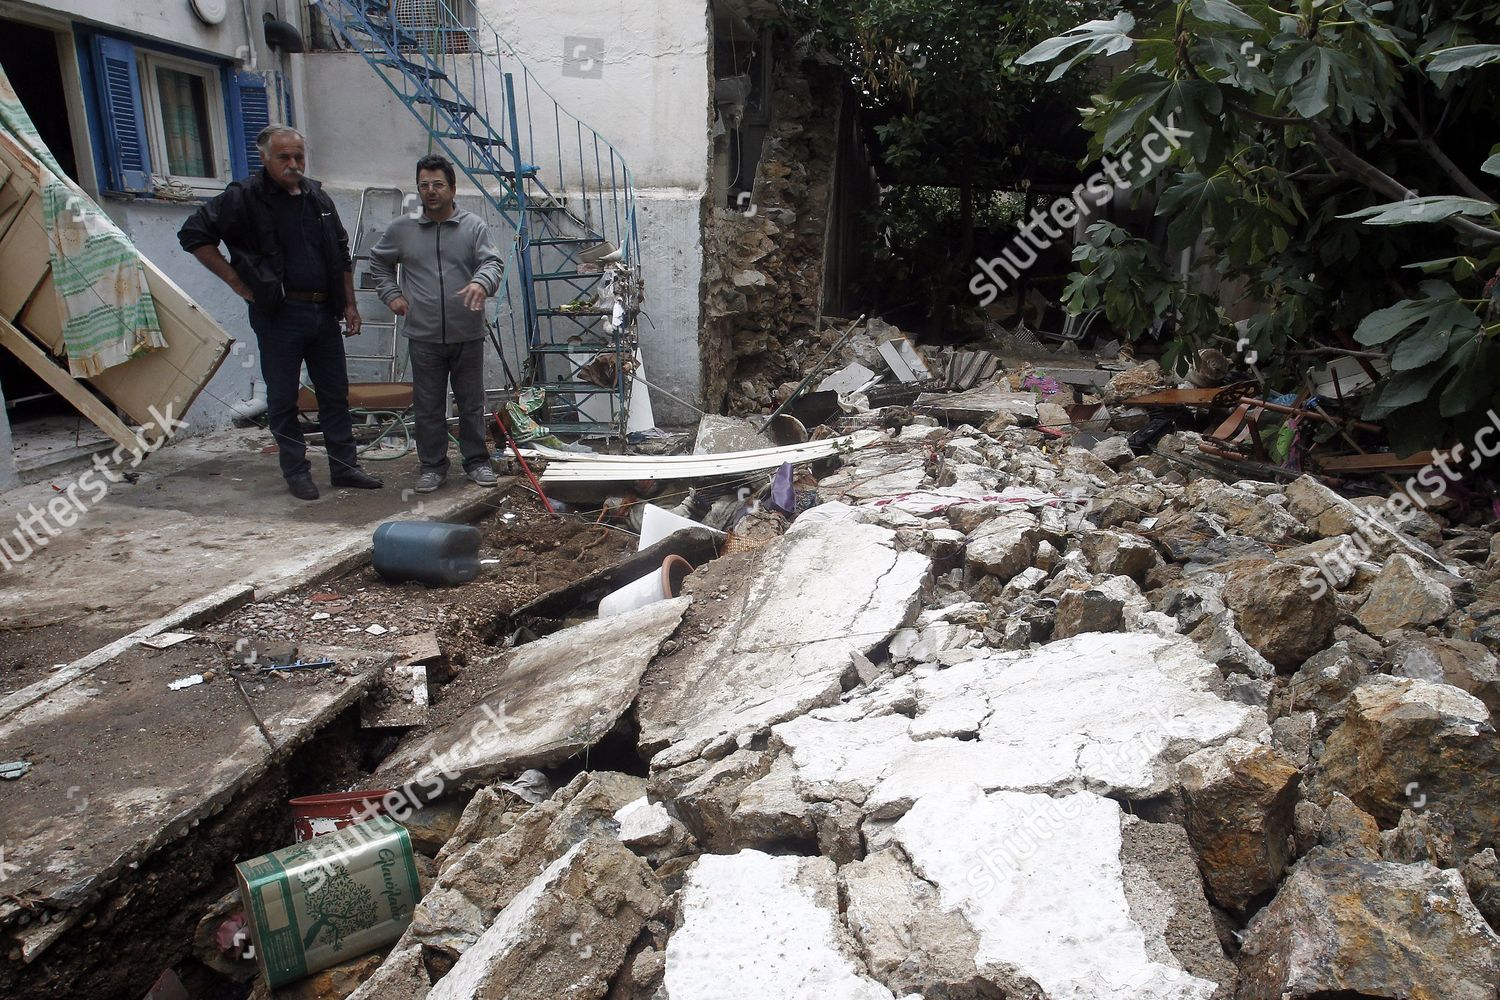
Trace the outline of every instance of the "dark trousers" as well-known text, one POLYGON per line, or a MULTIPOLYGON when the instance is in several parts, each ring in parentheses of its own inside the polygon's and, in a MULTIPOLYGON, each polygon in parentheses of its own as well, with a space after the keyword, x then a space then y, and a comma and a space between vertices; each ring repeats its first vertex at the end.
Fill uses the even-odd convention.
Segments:
POLYGON ((274 312, 250 305, 249 318, 259 344, 261 371, 267 388, 267 423, 279 447, 280 468, 286 478, 310 472, 304 437, 299 424, 297 405, 301 369, 305 364, 316 395, 319 421, 332 471, 359 466, 348 406, 348 377, 338 313, 327 304, 287 300, 274 312))
POLYGON ((445 475, 449 469, 446 391, 450 382, 459 414, 458 431, 460 453, 465 471, 490 460, 490 453, 486 438, 485 398, 483 384, 484 340, 475 339, 456 343, 443 343, 421 340, 409 340, 415 423, 415 438, 421 469, 445 475))

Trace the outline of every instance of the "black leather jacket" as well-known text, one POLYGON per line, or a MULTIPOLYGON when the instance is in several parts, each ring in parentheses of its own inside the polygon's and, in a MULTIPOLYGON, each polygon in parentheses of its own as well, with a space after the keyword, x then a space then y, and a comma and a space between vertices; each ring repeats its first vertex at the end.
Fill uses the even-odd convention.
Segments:
MULTIPOLYGON (((276 232, 270 198, 276 186, 264 170, 249 178, 231 183, 224 191, 199 208, 178 231, 180 246, 191 253, 204 246, 217 246, 222 242, 229 248, 231 266, 253 293, 257 307, 274 311, 284 300, 284 258, 276 232)), ((312 197, 320 208, 328 275, 332 275, 331 304, 337 311, 345 307, 343 273, 352 270, 348 235, 331 200, 319 183, 305 177, 300 181, 305 197, 312 197)))

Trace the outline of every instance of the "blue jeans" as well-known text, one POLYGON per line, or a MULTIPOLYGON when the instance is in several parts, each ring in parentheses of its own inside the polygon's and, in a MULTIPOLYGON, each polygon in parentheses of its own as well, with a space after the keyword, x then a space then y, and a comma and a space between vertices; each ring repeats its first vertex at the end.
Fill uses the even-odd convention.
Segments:
POLYGON ((297 404, 301 370, 305 362, 317 400, 319 421, 332 472, 359 467, 348 404, 348 377, 339 315, 329 304, 286 300, 274 313, 251 304, 248 317, 258 340, 262 375, 267 389, 267 416, 269 428, 279 447, 280 470, 285 477, 309 474, 311 466, 306 456, 306 445, 299 422, 297 404))

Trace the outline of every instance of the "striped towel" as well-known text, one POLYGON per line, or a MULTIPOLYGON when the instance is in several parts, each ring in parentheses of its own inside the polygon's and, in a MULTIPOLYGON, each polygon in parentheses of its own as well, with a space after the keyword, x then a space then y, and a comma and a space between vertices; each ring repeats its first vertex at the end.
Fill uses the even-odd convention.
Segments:
POLYGON ((43 167, 42 216, 48 233, 52 275, 61 303, 70 374, 86 378, 166 345, 138 252, 130 240, 86 194, 70 181, 42 140, 6 76, 0 68, 0 127, 20 142, 43 167))

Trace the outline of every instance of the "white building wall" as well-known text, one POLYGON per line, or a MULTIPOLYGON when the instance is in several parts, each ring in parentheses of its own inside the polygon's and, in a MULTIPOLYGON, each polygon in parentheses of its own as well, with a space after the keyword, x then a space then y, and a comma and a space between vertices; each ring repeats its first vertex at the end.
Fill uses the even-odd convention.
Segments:
MULTIPOLYGON (((617 148, 630 168, 639 201, 637 214, 646 287, 645 318, 639 324, 643 356, 652 382, 697 406, 699 394, 699 289, 702 271, 701 212, 709 171, 709 20, 704 0, 656 0, 645 3, 563 0, 542 5, 482 4, 482 12, 522 57, 539 85, 617 148)), ((398 186, 410 191, 415 160, 430 151, 428 132, 357 54, 312 53, 294 59, 293 77, 304 82, 300 115, 309 137, 309 171, 324 181, 351 227, 361 191, 365 186, 398 186)), ((538 88, 531 93, 536 162, 545 168, 556 155, 556 129, 549 102, 538 88)), ((659 392, 652 397, 658 423, 683 424, 696 420, 696 411, 659 392)), ((504 384, 503 369, 492 357, 489 385, 504 384)), ((499 83, 489 82, 489 99, 499 102, 499 83)))

